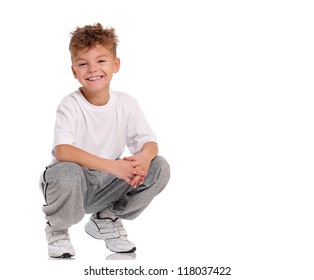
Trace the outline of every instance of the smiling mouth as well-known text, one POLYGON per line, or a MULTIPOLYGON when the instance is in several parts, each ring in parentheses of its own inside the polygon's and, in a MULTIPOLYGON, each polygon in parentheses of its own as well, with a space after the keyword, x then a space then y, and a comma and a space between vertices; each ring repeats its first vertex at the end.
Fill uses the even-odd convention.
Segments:
POLYGON ((101 79, 102 78, 104 77, 100 75, 101 76, 90 77, 85 80, 92 81, 96 81, 101 79))

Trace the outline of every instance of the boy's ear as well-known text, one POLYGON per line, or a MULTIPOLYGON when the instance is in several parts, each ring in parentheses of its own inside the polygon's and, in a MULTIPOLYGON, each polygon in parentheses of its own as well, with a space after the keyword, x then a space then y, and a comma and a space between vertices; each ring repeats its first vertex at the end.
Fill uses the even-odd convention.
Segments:
POLYGON ((119 71, 120 67, 120 60, 117 56, 117 58, 115 58, 114 71, 114 73, 117 73, 119 71))
POLYGON ((73 66, 74 65, 71 66, 72 72, 73 74, 76 79, 77 79, 77 74, 73 66))

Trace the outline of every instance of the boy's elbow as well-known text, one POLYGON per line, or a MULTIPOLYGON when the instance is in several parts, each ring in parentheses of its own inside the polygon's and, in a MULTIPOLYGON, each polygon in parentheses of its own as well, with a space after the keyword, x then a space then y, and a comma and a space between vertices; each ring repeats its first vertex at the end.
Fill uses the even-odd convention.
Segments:
POLYGON ((65 145, 61 144, 63 145, 57 145, 54 149, 54 156, 56 159, 56 160, 60 162, 67 161, 67 146, 68 146, 70 145, 65 145))

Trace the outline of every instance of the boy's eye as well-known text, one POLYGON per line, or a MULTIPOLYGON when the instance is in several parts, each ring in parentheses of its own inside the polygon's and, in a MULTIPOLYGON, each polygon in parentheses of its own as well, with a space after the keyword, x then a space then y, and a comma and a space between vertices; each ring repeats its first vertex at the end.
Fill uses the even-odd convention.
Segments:
POLYGON ((99 63, 105 63, 107 61, 103 60, 99 60, 99 63))
POLYGON ((87 64, 85 63, 79 63, 78 66, 81 67, 85 66, 87 64))

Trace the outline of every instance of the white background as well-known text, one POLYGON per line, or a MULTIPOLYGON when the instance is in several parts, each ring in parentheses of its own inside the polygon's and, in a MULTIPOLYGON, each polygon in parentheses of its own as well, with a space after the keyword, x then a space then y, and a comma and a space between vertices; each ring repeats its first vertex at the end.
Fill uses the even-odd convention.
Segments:
MULTIPOLYGON (((19 279, 39 276, 43 279, 87 279, 83 269, 90 267, 137 267, 141 265, 147 268, 166 267, 175 271, 180 266, 231 266, 233 275, 215 278, 242 279, 313 279, 313 202, 311 190, 313 186, 313 120, 314 10, 310 1, 200 1, 146 1, 142 0, 122 1, 71 1, 12 1, 0 3, 1 43, 1 110, 1 250, 2 259, 1 272, 8 279, 19 279), (172 177, 166 189, 137 220, 124 222, 130 238, 137 246, 136 260, 130 262, 105 260, 110 253, 102 242, 88 237, 82 228, 89 217, 71 228, 71 237, 77 253, 74 261, 53 261, 48 259, 44 228, 45 222, 41 207, 44 202, 38 187, 39 175, 50 160, 55 111, 62 97, 80 86, 71 74, 68 49, 69 33, 79 26, 97 22, 116 28, 120 41, 117 53, 121 59, 121 70, 113 77, 112 88, 126 92, 136 97, 159 139, 160 153, 171 163, 172 177)), ((161 279, 192 279, 174 273, 161 279)), ((193 279, 209 279, 195 275, 193 279)), ((155 279, 151 276, 137 279, 155 279)), ((106 276, 94 277, 102 280, 106 276)))

